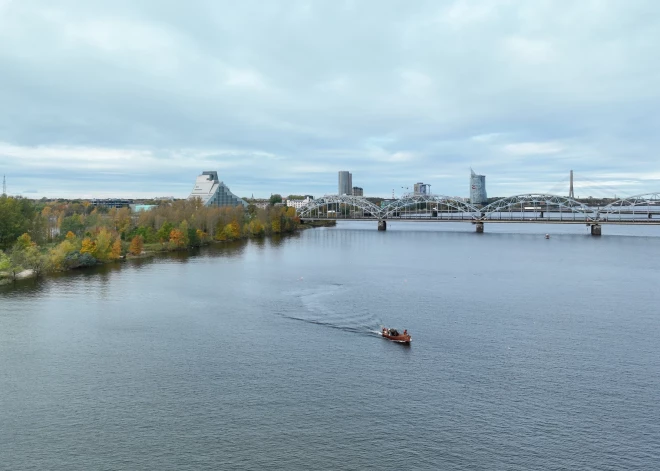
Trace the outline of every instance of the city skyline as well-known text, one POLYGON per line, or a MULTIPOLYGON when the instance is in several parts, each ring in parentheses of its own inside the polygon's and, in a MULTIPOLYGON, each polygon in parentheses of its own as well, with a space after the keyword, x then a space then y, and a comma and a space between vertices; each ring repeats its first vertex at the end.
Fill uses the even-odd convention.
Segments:
POLYGON ((434 193, 468 196, 467 173, 471 166, 487 177, 490 196, 534 192, 568 194, 568 172, 573 168, 575 197, 630 195, 660 190, 658 115, 660 66, 652 58, 660 38, 660 5, 651 1, 570 2, 483 1, 357 2, 222 2, 190 1, 185 11, 153 1, 82 4, 37 0, 29 2, 0 1, 0 98, 6 111, 0 115, 0 172, 7 176, 7 194, 29 197, 187 197, 193 180, 203 169, 215 169, 236 195, 266 197, 271 193, 324 195, 337 191, 336 170, 349 167, 369 195, 384 197, 418 181, 431 183, 434 193))

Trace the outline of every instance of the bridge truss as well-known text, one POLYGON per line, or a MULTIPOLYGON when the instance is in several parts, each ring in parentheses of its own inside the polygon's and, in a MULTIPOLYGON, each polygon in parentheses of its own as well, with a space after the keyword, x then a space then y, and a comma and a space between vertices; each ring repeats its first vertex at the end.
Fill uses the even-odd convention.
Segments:
POLYGON ((633 196, 616 201, 604 207, 597 210, 597 218, 604 221, 631 221, 640 219, 647 219, 660 218, 660 193, 647 193, 633 196))
POLYGON ((623 223, 642 222, 655 218, 660 220, 660 193, 649 193, 622 199, 601 208, 590 207, 572 198, 557 195, 532 193, 512 196, 498 200, 484 207, 475 206, 461 198, 438 195, 429 195, 407 194, 383 207, 379 207, 363 197, 346 195, 327 195, 311 201, 297 210, 300 218, 323 219, 371 219, 386 220, 391 219, 428 220, 455 220, 470 221, 475 223, 531 221, 542 222, 583 222, 587 224, 594 224, 619 221, 623 223))

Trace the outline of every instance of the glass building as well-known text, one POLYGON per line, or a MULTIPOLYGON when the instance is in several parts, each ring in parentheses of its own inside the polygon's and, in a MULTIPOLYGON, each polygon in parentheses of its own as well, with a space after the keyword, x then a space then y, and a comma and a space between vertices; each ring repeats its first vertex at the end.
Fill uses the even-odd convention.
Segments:
POLYGON ((338 195, 352 195, 352 174, 347 171, 338 171, 338 195))
POLYGON ((237 206, 241 205, 247 207, 249 204, 242 199, 233 194, 225 184, 219 180, 218 175, 216 171, 205 171, 196 178, 195 185, 188 199, 196 198, 200 198, 204 206, 217 207, 237 206))
POLYGON ((483 175, 477 175, 471 168, 470 187, 470 202, 473 204, 486 204, 487 200, 485 176, 483 175))

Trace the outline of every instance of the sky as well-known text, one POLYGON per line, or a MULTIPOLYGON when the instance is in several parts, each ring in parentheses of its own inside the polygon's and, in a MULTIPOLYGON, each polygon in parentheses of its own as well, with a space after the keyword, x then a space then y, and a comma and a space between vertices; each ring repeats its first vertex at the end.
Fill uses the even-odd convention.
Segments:
POLYGON ((660 3, 655 0, 250 0, 234 1, 212 0, 103 0, 0 0, 0 175, 7 175, 7 193, 31 198, 188 197, 198 173, 214 169, 237 196, 268 197, 271 193, 324 195, 337 192, 338 170, 351 170, 353 184, 364 188, 364 196, 398 196, 411 190, 415 182, 429 183, 434 194, 468 197, 470 168, 485 176, 489 197, 531 193, 568 194, 569 170, 575 170, 575 196, 616 197, 660 191, 660 3))

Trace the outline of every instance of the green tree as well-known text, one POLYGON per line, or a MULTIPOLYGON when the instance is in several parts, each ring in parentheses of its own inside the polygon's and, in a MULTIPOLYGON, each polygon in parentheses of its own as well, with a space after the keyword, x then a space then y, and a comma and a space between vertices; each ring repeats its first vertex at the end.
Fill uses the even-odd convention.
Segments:
POLYGON ((282 198, 280 194, 272 194, 269 201, 270 205, 273 206, 278 203, 282 203, 282 198))
POLYGON ((1 250, 0 251, 0 272, 4 272, 8 270, 11 266, 11 261, 9 257, 1 250))
POLYGON ((60 225, 60 234, 65 234, 71 232, 80 237, 84 233, 85 226, 83 222, 81 214, 75 214, 68 217, 64 217, 60 225))

